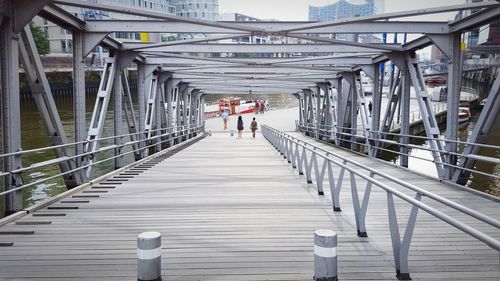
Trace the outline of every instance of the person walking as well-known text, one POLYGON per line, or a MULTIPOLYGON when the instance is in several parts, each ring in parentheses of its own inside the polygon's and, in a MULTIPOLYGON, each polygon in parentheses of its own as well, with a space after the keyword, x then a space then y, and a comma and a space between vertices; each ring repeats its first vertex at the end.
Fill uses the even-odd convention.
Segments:
POLYGON ((255 117, 254 117, 252 122, 251 123, 250 130, 251 128, 253 138, 255 138, 255 134, 258 127, 258 125, 256 121, 255 117))
POLYGON ((225 109, 224 111, 221 115, 222 119, 223 119, 224 129, 225 130, 227 129, 227 125, 229 117, 229 115, 225 109))
POLYGON ((259 114, 259 104, 260 104, 258 100, 255 100, 255 114, 259 114))
POLYGON ((264 102, 262 101, 260 101, 260 106, 259 104, 260 109, 260 113, 263 114, 264 114, 265 108, 264 102))
POLYGON ((371 101, 370 101, 368 106, 369 110, 370 118, 372 114, 372 110, 373 106, 371 101))
POLYGON ((242 121, 242 116, 238 116, 237 125, 238 134, 238 138, 241 138, 242 136, 242 132, 244 128, 243 119, 242 121))

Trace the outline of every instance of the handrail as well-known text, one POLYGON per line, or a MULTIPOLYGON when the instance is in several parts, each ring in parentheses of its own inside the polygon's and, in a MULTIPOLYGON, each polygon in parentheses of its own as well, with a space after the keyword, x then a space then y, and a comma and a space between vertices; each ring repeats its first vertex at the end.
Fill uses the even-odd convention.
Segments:
MULTIPOLYGON (((440 220, 456 228, 500 252, 500 241, 493 237, 470 226, 455 218, 420 201, 421 196, 425 196, 433 200, 494 227, 500 228, 500 221, 443 197, 400 180, 370 167, 303 141, 263 124, 262 131, 266 139, 277 148, 290 163, 298 163, 300 173, 301 160, 308 170, 308 184, 314 160, 316 178, 318 189, 322 193, 322 178, 320 183, 318 177, 324 177, 324 172, 319 173, 317 158, 319 157, 342 168, 339 177, 340 182, 344 170, 350 172, 351 178, 351 190, 353 198, 353 206, 355 210, 356 224, 359 236, 364 226, 365 215, 372 185, 378 186, 388 194, 389 225, 391 229, 391 237, 393 244, 394 258, 398 260, 395 264, 397 273, 408 274, 408 252, 415 225, 418 210, 421 209, 440 220), (400 241, 399 231, 392 231, 398 228, 395 212, 392 194, 413 205, 410 217, 407 224, 403 241, 400 241), (414 198, 373 178, 376 174, 414 191, 418 195, 414 198), (368 182, 361 208, 359 202, 355 181, 353 187, 354 176, 358 176, 368 182), (370 173, 369 175, 359 172, 347 164, 353 164, 370 173), (306 151, 311 154, 309 163, 308 163, 306 151), (302 157, 300 157, 299 147, 302 148, 302 157), (342 163, 336 160, 332 156, 341 159, 342 163)), ((335 210, 334 192, 337 192, 333 178, 329 178, 330 186, 332 190, 332 201, 335 210)), ((329 174, 332 173, 330 164, 328 164, 329 174)), ((340 185, 336 188, 340 193, 340 185)), ((325 161, 322 169, 325 169, 325 161)))
POLYGON ((439 195, 429 192, 412 184, 403 181, 397 178, 377 170, 353 160, 332 152, 315 145, 305 142, 307 141, 302 140, 283 132, 279 132, 282 134, 300 143, 302 142, 305 146, 312 146, 315 150, 319 150, 359 167, 365 169, 370 172, 383 177, 421 194, 429 198, 433 199, 450 207, 454 208, 459 211, 463 212, 476 218, 484 221, 493 226, 500 228, 500 221, 485 215, 467 207, 454 202, 443 197, 439 195))
MULTIPOLYGON (((57 158, 50 161, 45 161, 45 164, 32 167, 23 168, 8 172, 3 172, 0 176, 11 174, 21 173, 30 170, 39 168, 45 166, 57 164, 72 159, 91 154, 97 154, 106 151, 127 146, 131 146, 136 143, 154 140, 159 138, 178 133, 182 133, 194 130, 197 132, 204 127, 203 125, 197 124, 189 124, 188 128, 187 128, 173 132, 167 132, 164 134, 153 136, 148 139, 132 141, 117 145, 112 145, 101 148, 93 152, 87 152, 82 154, 57 158), (192 127, 191 125, 196 125, 192 127)), ((83 165, 71 170, 67 171, 27 184, 15 188, 0 192, 1 197, 19 190, 51 180, 55 178, 75 172, 99 164, 139 151, 167 142, 185 137, 185 135, 179 135, 156 143, 152 143, 136 149, 132 149, 131 151, 121 153, 118 155, 114 155, 108 158, 83 165)), ((173 129, 174 127, 163 128, 159 130, 173 129)), ((187 126, 185 125, 179 125, 177 128, 187 126)))
MULTIPOLYGON (((369 133, 374 134, 382 134, 396 136, 405 136, 418 139, 427 140, 435 140, 459 144, 472 145, 487 148, 500 149, 500 146, 486 144, 474 143, 463 141, 453 140, 449 140, 440 138, 436 138, 406 134, 395 133, 379 131, 374 131, 370 130, 369 133)), ((336 125, 332 126, 321 124, 318 126, 325 128, 334 128, 350 130, 365 131, 362 129, 358 129, 340 126, 336 125)), ((313 129, 316 129, 316 124, 303 122, 301 123, 298 122, 298 125, 313 129), (313 126, 307 126, 311 124, 313 126)))
MULTIPOLYGON (((126 137, 131 136, 135 136, 147 133, 145 132, 135 132, 137 133, 132 133, 113 136, 105 137, 82 141, 63 144, 44 147, 27 150, 22 150, 10 153, 0 154, 0 158, 3 158, 11 156, 17 156, 30 153, 46 151, 47 150, 52 150, 56 148, 60 148, 69 147, 81 144, 87 144, 100 141, 109 140, 126 137)), ((162 131, 175 128, 177 127, 167 127, 168 128, 155 129, 148 132, 153 132, 162 131)), ((176 128, 182 127, 181 125, 176 128)), ((148 139, 144 139, 143 141, 148 139)), ((176 132, 171 132, 174 133, 176 132)))
MULTIPOLYGON (((370 131, 367 139, 371 141, 396 145, 433 152, 434 151, 449 155, 452 155, 460 157, 468 157, 478 159, 476 155, 464 155, 459 153, 446 151, 447 150, 433 149, 428 147, 409 144, 399 143, 399 142, 373 138, 371 134, 388 134, 383 132, 376 132, 370 131)), ((414 156, 410 154, 399 153, 391 150, 392 153, 403 155, 427 161, 461 169, 467 169, 456 165, 441 162, 438 160, 431 160, 414 156)), ((473 143, 457 141, 450 141, 443 139, 437 139, 441 141, 454 143, 468 145, 473 145, 485 148, 496 149, 500 150, 500 146, 473 143)), ((319 129, 316 127, 308 127, 301 125, 307 123, 298 123, 298 126, 309 132, 314 132, 318 131, 332 133, 327 129, 319 129)), ((390 133, 390 135, 402 137, 406 136, 410 138, 415 138, 425 140, 436 139, 434 138, 428 138, 420 136, 390 133)), ((500 159, 489 157, 481 157, 479 160, 495 164, 500 164, 500 159)), ((358 144, 364 146, 370 146, 369 144, 346 139, 341 139, 344 141, 358 144)), ((496 178, 500 178, 500 177, 493 174, 489 174, 474 170, 469 171, 496 178)), ((334 134, 352 137, 353 134, 338 131, 334 134)), ((375 147, 378 150, 390 151, 381 147, 375 147)), ((319 125, 321 126, 333 128, 335 126, 329 126, 319 125)), ((354 135, 361 137, 367 137, 364 135, 354 135)), ((322 136, 327 136, 329 135, 322 134, 322 136)))

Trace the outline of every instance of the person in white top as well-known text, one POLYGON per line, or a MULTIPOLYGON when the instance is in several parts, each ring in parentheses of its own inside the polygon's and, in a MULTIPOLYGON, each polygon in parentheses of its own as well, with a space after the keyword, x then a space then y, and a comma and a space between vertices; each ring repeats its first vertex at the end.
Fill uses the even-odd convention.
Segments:
POLYGON ((224 126, 224 130, 228 129, 227 128, 227 125, 229 117, 229 115, 227 111, 224 111, 221 115, 221 116, 223 120, 224 126))

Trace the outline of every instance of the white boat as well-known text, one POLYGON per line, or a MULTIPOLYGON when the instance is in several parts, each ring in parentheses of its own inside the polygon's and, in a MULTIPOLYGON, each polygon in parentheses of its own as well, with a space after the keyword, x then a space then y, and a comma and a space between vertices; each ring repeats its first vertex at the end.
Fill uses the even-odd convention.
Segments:
POLYGON ((459 123, 464 123, 470 121, 471 117, 470 109, 466 107, 459 107, 459 114, 458 119, 459 123))

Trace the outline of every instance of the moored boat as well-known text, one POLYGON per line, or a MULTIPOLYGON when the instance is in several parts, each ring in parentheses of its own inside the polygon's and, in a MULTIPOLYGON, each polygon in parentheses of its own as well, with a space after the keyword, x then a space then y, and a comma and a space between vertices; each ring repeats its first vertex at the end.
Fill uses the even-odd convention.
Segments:
POLYGON ((466 107, 459 107, 459 114, 458 119, 459 123, 464 123, 470 121, 471 117, 470 109, 466 107))

